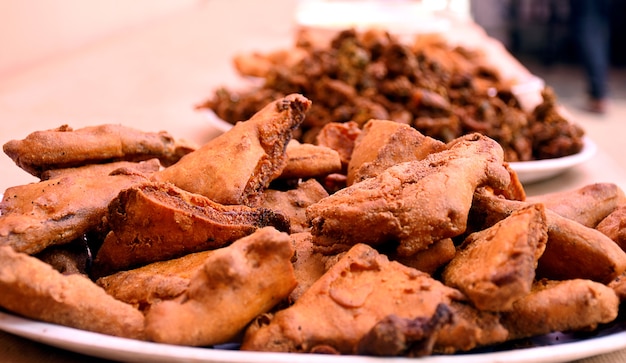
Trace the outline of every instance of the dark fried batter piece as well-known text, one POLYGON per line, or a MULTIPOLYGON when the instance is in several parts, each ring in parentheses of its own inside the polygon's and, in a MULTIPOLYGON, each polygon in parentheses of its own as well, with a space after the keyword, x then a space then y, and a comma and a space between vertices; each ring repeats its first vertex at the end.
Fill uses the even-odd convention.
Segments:
POLYGON ((273 226, 282 231, 289 231, 289 222, 284 215, 265 208, 253 208, 240 205, 224 206, 198 194, 190 193, 167 183, 145 183, 123 191, 110 203, 107 218, 111 231, 107 236, 94 260, 93 273, 97 277, 124 269, 182 256, 184 254, 222 247, 252 233, 261 227, 273 226))
POLYGON ((10 245, 17 251, 33 254, 40 252, 50 246, 65 244, 82 237, 86 232, 104 230, 103 218, 106 214, 109 203, 124 189, 146 181, 146 177, 140 174, 125 174, 123 170, 117 174, 104 176, 69 176, 46 181, 8 188, 0 205, 0 245, 10 245))
POLYGON ((3 145, 4 152, 20 167, 35 176, 40 177, 43 172, 47 170, 66 168, 117 161, 139 161, 157 158, 165 165, 170 165, 176 162, 184 155, 196 148, 183 141, 175 140, 169 133, 162 131, 158 133, 145 132, 121 125, 106 124, 102 125, 87 127, 75 130, 66 125, 50 130, 33 132, 22 140, 12 140, 3 145))

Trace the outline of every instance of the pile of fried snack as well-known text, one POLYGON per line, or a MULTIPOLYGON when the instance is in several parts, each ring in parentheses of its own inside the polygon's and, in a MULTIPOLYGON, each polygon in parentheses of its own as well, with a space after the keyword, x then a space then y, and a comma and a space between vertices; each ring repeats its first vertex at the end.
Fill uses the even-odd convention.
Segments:
POLYGON ((312 144, 293 140, 313 104, 301 94, 291 94, 267 104, 252 117, 198 148, 163 133, 149 133, 117 125, 103 125, 74 130, 67 126, 39 132, 6 143, 3 150, 23 169, 41 178, 41 182, 7 188, 0 206, 0 306, 7 311, 33 319, 121 337, 180 345, 210 347, 227 343, 239 346, 240 350, 414 357, 435 354, 453 354, 554 332, 591 331, 615 321, 626 292, 623 273, 626 269, 626 196, 615 184, 600 183, 548 195, 528 197, 514 172, 507 165, 501 145, 477 132, 445 142, 424 135, 404 123, 372 118, 356 131, 345 123, 326 123, 312 144))
POLYGON ((209 98, 198 105, 199 109, 210 110, 220 118, 231 123, 248 119, 267 103, 291 93, 302 94, 313 102, 309 114, 294 137, 303 143, 314 143, 317 135, 324 126, 331 122, 347 122, 360 129, 371 118, 390 120, 410 125, 425 135, 447 143, 463 135, 477 132, 496 140, 503 147, 505 161, 512 162, 555 158, 579 153, 583 146, 583 130, 559 113, 556 95, 548 86, 538 98, 544 100, 540 107, 523 107, 528 93, 520 93, 516 87, 529 80, 505 78, 491 60, 481 51, 450 43, 440 36, 420 35, 411 44, 376 28, 360 32, 350 29, 338 33, 331 39, 318 40, 307 31, 299 32, 293 48, 266 53, 253 52, 239 54, 232 60, 239 75, 257 77, 262 83, 240 90, 221 87, 209 98))

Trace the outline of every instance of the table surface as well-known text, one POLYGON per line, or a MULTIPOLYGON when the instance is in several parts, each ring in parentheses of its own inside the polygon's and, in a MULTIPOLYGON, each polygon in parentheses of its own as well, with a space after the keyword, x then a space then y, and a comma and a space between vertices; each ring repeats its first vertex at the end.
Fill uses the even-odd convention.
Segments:
MULTIPOLYGON (((0 83, 0 142, 22 138, 32 131, 55 128, 65 123, 75 128, 105 123, 120 123, 147 131, 166 130, 176 137, 186 139, 200 144, 216 136, 217 132, 209 127, 205 115, 194 110, 194 106, 212 94, 216 86, 237 84, 240 80, 231 65, 233 55, 240 52, 267 51, 291 46, 293 42, 295 1, 275 0, 259 2, 248 0, 203 1, 142 25, 111 36, 17 73, 4 76, 0 83)), ((613 182, 625 188, 626 174, 600 146, 593 159, 550 180, 526 186, 527 194, 532 195, 573 188, 596 182, 613 182)), ((0 332, 0 357, 9 362, 83 362, 86 357, 0 332)), ((495 44, 488 41, 481 30, 469 23, 466 28, 452 27, 451 39, 473 44, 489 44, 499 59, 511 65, 506 69, 523 74, 525 69, 495 44)), ((0 189, 37 180, 18 168, 3 154, 0 158, 0 189)), ((580 360, 584 363, 626 361, 626 351, 580 360)))

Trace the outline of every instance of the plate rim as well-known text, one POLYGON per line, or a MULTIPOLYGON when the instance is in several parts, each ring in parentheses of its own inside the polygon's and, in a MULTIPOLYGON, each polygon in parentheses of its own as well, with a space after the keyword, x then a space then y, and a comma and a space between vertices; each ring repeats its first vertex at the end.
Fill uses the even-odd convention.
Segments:
MULTIPOLYGON (((106 359, 138 361, 149 359, 154 362, 170 362, 173 358, 193 362, 218 363, 310 363, 319 362, 319 355, 302 353, 259 352, 180 346, 117 337, 29 319, 0 310, 0 330, 34 341, 69 351, 106 359)), ((553 363, 565 362, 613 352, 626 348, 626 329, 603 336, 552 345, 494 352, 451 355, 435 355, 417 358, 356 356, 347 355, 325 356, 324 360, 328 362, 343 363, 415 363, 418 358, 420 363, 485 363, 506 361, 510 363, 534 362, 553 363)))

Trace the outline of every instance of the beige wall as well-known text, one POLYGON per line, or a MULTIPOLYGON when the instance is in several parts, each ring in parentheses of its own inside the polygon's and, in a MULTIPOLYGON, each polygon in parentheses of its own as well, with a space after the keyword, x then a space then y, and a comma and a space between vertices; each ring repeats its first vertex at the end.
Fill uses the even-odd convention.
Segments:
POLYGON ((118 34, 128 28, 151 20, 196 3, 200 0, 32 0, 0 0, 0 77, 19 71, 51 58, 114 34, 118 34))

